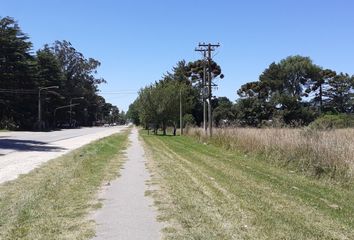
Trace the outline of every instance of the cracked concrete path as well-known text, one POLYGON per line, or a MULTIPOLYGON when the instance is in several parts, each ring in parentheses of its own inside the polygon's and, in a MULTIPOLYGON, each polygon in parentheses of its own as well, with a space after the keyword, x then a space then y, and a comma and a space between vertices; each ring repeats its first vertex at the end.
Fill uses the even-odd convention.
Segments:
POLYGON ((98 210, 92 215, 97 224, 95 240, 109 240, 113 239, 126 240, 137 240, 141 239, 148 240, 157 240, 161 238, 161 234, 162 224, 156 221, 157 213, 153 206, 153 200, 149 197, 145 196, 145 191, 149 189, 145 182, 151 178, 145 166, 146 160, 143 148, 138 138, 138 132, 135 127, 129 136, 130 142, 126 155, 127 159, 120 172, 121 176, 115 180, 103 190, 99 197, 104 199, 102 208, 98 210))

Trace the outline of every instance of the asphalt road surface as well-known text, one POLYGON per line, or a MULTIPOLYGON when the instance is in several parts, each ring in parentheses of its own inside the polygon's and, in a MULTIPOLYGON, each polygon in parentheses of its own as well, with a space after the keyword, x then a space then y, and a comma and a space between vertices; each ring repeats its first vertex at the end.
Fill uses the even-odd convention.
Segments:
POLYGON ((75 129, 67 129, 59 131, 45 132, 27 132, 23 131, 13 132, 0 132, 0 183, 17 178, 19 174, 25 174, 47 161, 62 155, 74 149, 78 148, 95 140, 117 133, 127 126, 116 126, 114 127, 98 127, 75 129))

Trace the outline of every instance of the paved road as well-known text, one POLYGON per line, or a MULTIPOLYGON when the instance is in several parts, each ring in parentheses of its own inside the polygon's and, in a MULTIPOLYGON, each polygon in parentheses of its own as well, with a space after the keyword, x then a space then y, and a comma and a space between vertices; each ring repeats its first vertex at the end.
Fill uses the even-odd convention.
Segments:
POLYGON ((59 131, 47 132, 0 132, 0 183, 15 179, 18 175, 27 173, 44 162, 62 155, 72 150, 96 140, 118 132, 127 126, 118 126, 116 127, 110 127, 106 128, 102 127, 85 128, 79 129, 68 129, 59 131))
POLYGON ((120 172, 121 176, 113 182, 102 191, 100 198, 106 199, 103 203, 103 207, 93 214, 93 218, 97 223, 97 230, 95 240, 111 240, 115 239, 124 240, 157 240, 161 238, 161 232, 162 224, 156 221, 157 214, 155 210, 152 206, 154 201, 149 197, 145 196, 145 192, 148 188, 146 184, 150 177, 149 173, 145 166, 146 160, 144 156, 144 151, 138 139, 138 131, 134 128, 130 136, 130 140, 131 144, 127 150, 127 160, 120 172))
POLYGON ((111 130, 110 128, 96 127, 91 128, 71 129, 66 129, 58 131, 46 132, 28 132, 24 131, 8 132, 0 132, 0 155, 5 155, 12 152, 28 150, 28 148, 37 147, 39 151, 41 145, 45 149, 45 144, 50 144, 59 141, 77 137, 96 133, 104 131, 111 130))

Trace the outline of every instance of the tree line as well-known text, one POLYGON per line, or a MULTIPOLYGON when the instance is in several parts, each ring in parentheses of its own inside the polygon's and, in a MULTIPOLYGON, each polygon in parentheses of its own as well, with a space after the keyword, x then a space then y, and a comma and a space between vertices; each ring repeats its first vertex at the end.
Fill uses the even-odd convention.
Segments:
MULTIPOLYGON (((296 55, 288 57, 277 63, 273 62, 262 72, 257 81, 249 82, 243 85, 237 91, 238 98, 234 103, 226 97, 213 97, 211 103, 213 111, 213 125, 218 126, 232 125, 257 127, 266 126, 302 126, 307 125, 319 117, 325 115, 338 115, 342 114, 349 115, 354 112, 354 77, 346 73, 339 73, 330 69, 325 69, 313 63, 310 58, 296 55)), ((192 62, 181 61, 167 74, 163 75, 162 79, 142 89, 134 103, 130 105, 127 115, 135 124, 140 124, 147 128, 157 129, 161 128, 165 134, 167 126, 179 127, 179 110, 180 98, 183 108, 183 117, 185 124, 201 126, 203 119, 203 98, 201 80, 203 76, 203 60, 192 62)), ((221 74, 221 67, 213 61, 213 80, 221 74)))
POLYGON ((269 66, 259 77, 258 81, 246 83, 236 92, 240 97, 234 108, 235 118, 239 120, 241 124, 254 126, 258 126, 270 121, 277 121, 289 125, 306 125, 310 123, 320 116, 327 114, 352 114, 354 110, 353 94, 354 92, 354 77, 346 73, 339 73, 330 69, 325 69, 313 63, 310 57, 297 56, 289 56, 277 63, 273 62, 269 66))
MULTIPOLYGON (((204 62, 200 60, 193 62, 186 63, 183 59, 173 67, 171 72, 164 74, 161 79, 141 89, 137 98, 129 107, 127 114, 127 118, 139 125, 153 129, 155 134, 160 127, 165 135, 167 126, 173 127, 173 133, 176 134, 176 128, 180 127, 180 105, 182 105, 183 119, 184 124, 199 125, 203 122, 203 107, 202 98, 203 87, 201 80, 204 76, 204 62)), ((212 62, 211 66, 212 78, 214 79, 222 75, 220 66, 216 62, 212 62)))
POLYGON ((125 113, 119 111, 118 107, 106 102, 104 98, 98 95, 98 86, 106 81, 102 78, 97 77, 97 70, 101 63, 97 59, 87 58, 73 47, 69 41, 56 41, 52 44, 47 44, 33 54, 32 45, 27 34, 23 32, 16 21, 10 17, 0 18, 0 128, 33 129, 40 125, 46 128, 52 128, 70 125, 77 125, 90 126, 98 123, 125 122, 125 113), (41 92, 41 123, 38 122, 38 104, 39 92, 41 92), (71 107, 63 107, 70 104, 78 104, 71 107))

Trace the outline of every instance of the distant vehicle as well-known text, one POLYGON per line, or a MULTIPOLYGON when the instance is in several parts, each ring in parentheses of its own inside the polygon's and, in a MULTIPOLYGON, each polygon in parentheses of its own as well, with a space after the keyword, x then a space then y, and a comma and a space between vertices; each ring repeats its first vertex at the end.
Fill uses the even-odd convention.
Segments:
POLYGON ((109 127, 110 125, 106 123, 107 124, 102 125, 105 127, 109 127))

